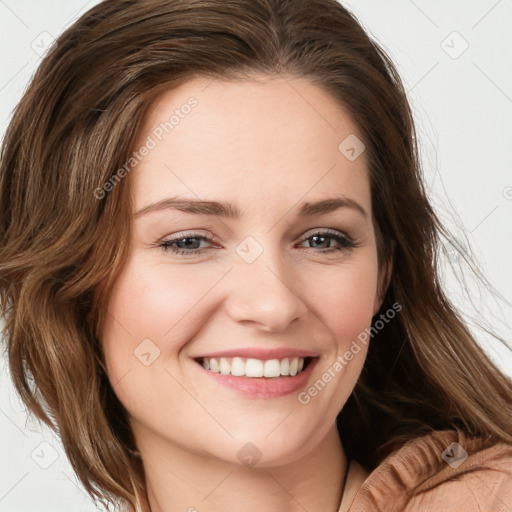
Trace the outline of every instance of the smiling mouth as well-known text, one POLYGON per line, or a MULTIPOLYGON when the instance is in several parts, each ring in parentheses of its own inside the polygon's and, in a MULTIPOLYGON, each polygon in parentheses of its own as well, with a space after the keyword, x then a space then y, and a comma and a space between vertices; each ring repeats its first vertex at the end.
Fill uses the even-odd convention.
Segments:
POLYGON ((223 375, 228 375, 240 377, 255 378, 277 379, 285 377, 293 377, 302 373, 307 368, 313 357, 293 357, 278 359, 260 360, 262 359, 235 357, 202 357, 194 360, 206 370, 223 375))

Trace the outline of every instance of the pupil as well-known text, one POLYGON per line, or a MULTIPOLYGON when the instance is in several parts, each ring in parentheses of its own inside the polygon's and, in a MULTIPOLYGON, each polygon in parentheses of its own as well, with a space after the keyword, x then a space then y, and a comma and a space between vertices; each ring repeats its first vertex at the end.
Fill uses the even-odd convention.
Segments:
POLYGON ((315 235, 314 234, 313 239, 316 243, 320 238, 320 240, 324 240, 325 242, 325 237, 317 235, 315 235))
POLYGON ((186 247, 185 248, 198 248, 196 247, 190 247, 190 246, 198 243, 198 239, 194 237, 188 237, 176 242, 177 243, 179 248, 183 248, 178 244, 182 244, 186 247), (191 242, 193 243, 191 244, 188 242, 192 240, 196 241, 195 242, 191 242))

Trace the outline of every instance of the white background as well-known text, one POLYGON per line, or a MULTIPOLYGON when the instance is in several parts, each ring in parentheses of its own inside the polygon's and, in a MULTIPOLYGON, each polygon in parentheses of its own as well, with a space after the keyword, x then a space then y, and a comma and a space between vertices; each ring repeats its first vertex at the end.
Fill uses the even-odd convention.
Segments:
MULTIPOLYGON (((512 302, 512 139, 512 0, 429 0, 343 1, 356 15, 365 27, 390 54, 403 77, 416 117, 427 184, 433 202, 442 218, 451 225, 456 221, 463 227, 480 266, 503 299, 512 302)), ((11 386, 4 361, 0 361, 0 511, 17 512, 83 512, 97 509, 84 493, 76 479, 57 438, 47 430, 28 420, 11 386)), ((50 36, 56 37, 80 15, 98 2, 79 0, 0 0, 0 133, 3 134, 13 108, 21 96, 40 60, 38 53, 50 36)), ((487 294, 481 298, 470 281, 469 291, 476 300, 476 309, 471 309, 469 301, 462 295, 449 270, 445 282, 451 296, 470 316, 485 320, 509 341, 511 307, 487 294)), ((508 375, 512 375, 512 355, 489 337, 475 330, 483 346, 508 375)), ((461 260, 448 251, 448 261, 457 264, 461 260)), ((466 245, 462 234, 453 240, 466 245)))

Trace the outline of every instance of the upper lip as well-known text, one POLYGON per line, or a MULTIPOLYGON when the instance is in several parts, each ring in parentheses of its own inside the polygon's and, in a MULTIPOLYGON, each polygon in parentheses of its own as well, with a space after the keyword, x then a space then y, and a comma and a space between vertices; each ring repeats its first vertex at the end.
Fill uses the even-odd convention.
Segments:
POLYGON ((298 357, 304 358, 309 357, 317 357, 319 354, 309 350, 305 350, 290 348, 280 348, 266 349, 259 347, 245 347, 247 348, 232 349, 200 355, 195 357, 195 359, 206 358, 228 358, 237 357, 258 359, 262 360, 279 359, 298 357))

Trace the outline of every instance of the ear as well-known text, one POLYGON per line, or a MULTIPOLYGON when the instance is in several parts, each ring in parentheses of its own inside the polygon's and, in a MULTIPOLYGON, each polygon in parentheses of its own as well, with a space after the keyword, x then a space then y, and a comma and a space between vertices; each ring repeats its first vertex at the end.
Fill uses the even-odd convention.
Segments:
POLYGON ((379 274, 376 297, 374 302, 373 317, 377 313, 381 306, 383 301, 391 279, 393 267, 393 255, 391 255, 382 268, 379 274))

